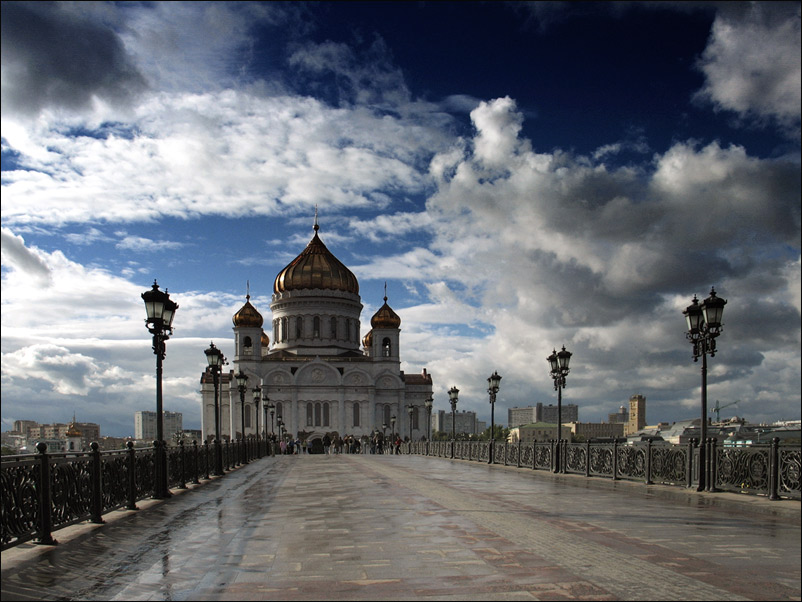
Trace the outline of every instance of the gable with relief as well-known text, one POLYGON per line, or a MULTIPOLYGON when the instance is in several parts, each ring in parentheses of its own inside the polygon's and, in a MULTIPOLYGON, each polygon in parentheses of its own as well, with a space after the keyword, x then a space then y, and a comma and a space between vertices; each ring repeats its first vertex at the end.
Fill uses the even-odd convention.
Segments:
POLYGON ((365 372, 359 371, 352 371, 345 375, 343 381, 344 385, 349 386, 354 386, 358 387, 363 386, 369 386, 373 384, 371 378, 365 372))
POLYGON ((400 378, 388 373, 380 375, 376 377, 376 389, 399 389, 404 387, 404 385, 400 378))
POLYGON ((341 381, 339 372, 327 364, 315 362, 300 369, 296 375, 296 383, 299 385, 316 386, 339 386, 341 381))

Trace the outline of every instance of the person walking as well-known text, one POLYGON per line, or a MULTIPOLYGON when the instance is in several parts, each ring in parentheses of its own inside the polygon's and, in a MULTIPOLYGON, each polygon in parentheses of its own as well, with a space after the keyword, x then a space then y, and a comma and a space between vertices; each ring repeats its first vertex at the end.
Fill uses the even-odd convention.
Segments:
POLYGON ((323 442, 324 452, 325 455, 329 455, 330 453, 331 442, 331 438, 328 433, 326 433, 323 438, 323 442))

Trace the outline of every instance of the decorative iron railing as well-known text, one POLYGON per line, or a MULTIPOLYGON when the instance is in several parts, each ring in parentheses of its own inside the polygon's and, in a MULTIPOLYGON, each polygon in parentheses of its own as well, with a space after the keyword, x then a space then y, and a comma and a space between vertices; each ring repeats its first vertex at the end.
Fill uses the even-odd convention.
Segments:
MULTIPOLYGON (((698 484, 699 460, 698 440, 685 445, 677 445, 660 442, 647 442, 631 444, 616 443, 601 443, 535 442, 531 444, 495 442, 492 463, 521 468, 545 470, 564 473, 658 484, 692 487, 698 484)), ((712 437, 706 444, 711 453, 707 455, 708 491, 728 491, 764 495, 772 499, 788 498, 802 499, 800 484, 802 448, 792 445, 780 445, 777 438, 770 443, 753 445, 746 447, 723 447, 712 437)), ((406 442, 406 453, 490 463, 490 442, 485 441, 406 442)))
MULTIPOLYGON (((126 450, 100 451, 97 443, 92 443, 90 452, 46 453, 46 444, 39 444, 37 455, 3 456, 0 465, 0 496, 2 503, 0 514, 0 541, 3 549, 34 539, 43 544, 56 544, 51 531, 85 520, 103 524, 102 515, 121 508, 136 510, 136 502, 153 495, 155 488, 155 453, 153 447, 136 449, 130 441, 126 450)), ((167 450, 167 479, 169 488, 186 488, 188 483, 199 484, 201 479, 209 479, 214 460, 214 445, 193 443, 187 446, 182 443, 167 450)), ((263 456, 275 454, 275 445, 261 439, 227 442, 221 446, 226 469, 263 456)))

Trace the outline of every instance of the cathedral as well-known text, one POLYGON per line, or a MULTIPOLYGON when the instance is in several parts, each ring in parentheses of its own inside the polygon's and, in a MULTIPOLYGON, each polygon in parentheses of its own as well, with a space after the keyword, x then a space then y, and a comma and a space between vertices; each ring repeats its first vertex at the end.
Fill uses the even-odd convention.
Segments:
MULTIPOLYGON (((275 277, 270 308, 272 315, 272 338, 264 331, 264 319, 246 294, 246 303, 233 315, 235 354, 232 362, 234 369, 220 374, 220 431, 222 440, 240 437, 244 412, 245 436, 257 433, 256 405, 252 390, 258 386, 274 408, 273 418, 267 411, 267 400, 259 405, 263 413, 258 419, 259 434, 279 434, 278 419, 291 436, 314 441, 327 433, 359 437, 383 430, 418 440, 427 436, 427 415, 424 401, 432 396, 432 379, 424 367, 422 374, 405 374, 400 368, 400 318, 387 303, 386 291, 383 306, 370 318, 371 330, 360 340, 361 301, 358 281, 354 274, 329 251, 318 235, 319 226, 316 218, 313 237, 304 250, 275 277), (240 370, 248 376, 248 390, 243 408, 234 374, 240 370)), ((215 435, 214 393, 213 378, 208 368, 201 378, 202 430, 205 440, 215 435)))

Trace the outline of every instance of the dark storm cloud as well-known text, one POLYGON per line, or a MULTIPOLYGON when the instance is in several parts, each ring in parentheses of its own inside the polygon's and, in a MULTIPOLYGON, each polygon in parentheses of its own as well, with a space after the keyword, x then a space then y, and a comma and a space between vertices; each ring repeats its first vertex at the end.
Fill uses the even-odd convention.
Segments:
POLYGON ((34 115, 48 107, 78 110, 89 108, 94 96, 114 104, 123 104, 146 87, 145 80, 132 63, 116 33, 107 26, 71 12, 60 4, 47 2, 2 2, 2 60, 3 78, 2 101, 4 111, 34 115))

